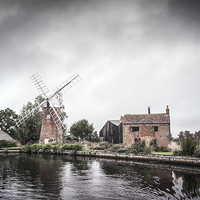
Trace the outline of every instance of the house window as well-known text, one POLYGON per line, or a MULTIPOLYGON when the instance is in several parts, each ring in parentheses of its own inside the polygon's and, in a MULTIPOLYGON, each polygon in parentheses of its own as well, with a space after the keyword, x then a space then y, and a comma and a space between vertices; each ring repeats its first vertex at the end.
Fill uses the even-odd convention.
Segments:
POLYGON ((131 132, 138 132, 139 130, 139 126, 131 126, 130 129, 131 132))
POLYGON ((152 126, 152 131, 157 132, 158 130, 158 126, 152 126))

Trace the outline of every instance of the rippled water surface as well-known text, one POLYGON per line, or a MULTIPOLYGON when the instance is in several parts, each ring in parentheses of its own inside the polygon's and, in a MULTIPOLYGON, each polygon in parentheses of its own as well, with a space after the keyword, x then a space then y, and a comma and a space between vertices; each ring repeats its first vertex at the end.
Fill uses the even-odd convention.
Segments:
POLYGON ((189 170, 185 170, 181 167, 165 165, 158 165, 154 164, 130 162, 102 159, 95 159, 80 157, 75 157, 48 155, 32 155, 22 154, 12 155, 9 154, 5 155, 0 155, 0 198, 8 200, 9 199, 142 199, 200 199, 200 175, 198 169, 189 168, 189 170))

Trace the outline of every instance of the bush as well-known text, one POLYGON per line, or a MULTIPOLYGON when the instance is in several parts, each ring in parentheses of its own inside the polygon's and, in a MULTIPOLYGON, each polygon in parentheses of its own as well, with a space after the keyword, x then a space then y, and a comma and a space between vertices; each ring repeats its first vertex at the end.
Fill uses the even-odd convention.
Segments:
POLYGON ((15 141, 13 141, 1 140, 0 143, 0 148, 12 147, 16 147, 17 145, 15 141))
POLYGON ((119 152, 119 148, 120 149, 123 151, 122 149, 125 147, 121 145, 112 145, 110 149, 112 152, 119 152))
POLYGON ((169 152, 171 150, 166 148, 167 147, 162 146, 160 147, 156 146, 155 148, 154 146, 154 151, 159 152, 169 152))
POLYGON ((182 150, 182 154, 185 155, 194 155, 194 152, 196 148, 197 142, 196 137, 197 136, 191 133, 189 132, 191 131, 184 131, 186 132, 181 131, 179 134, 179 138, 181 143, 182 150))
POLYGON ((147 154, 151 153, 151 148, 146 148, 145 145, 145 141, 140 141, 135 143, 130 147, 128 147, 126 152, 129 153, 130 153, 139 154, 137 153, 147 154))
POLYGON ((35 153, 39 153, 40 149, 42 149, 42 145, 40 144, 33 144, 31 147, 31 152, 35 153))
POLYGON ((48 153, 50 153, 51 148, 52 150, 52 145, 49 143, 46 144, 42 146, 43 152, 48 153))
POLYGON ((194 151, 194 155, 197 157, 200 157, 200 147, 198 148, 194 151))
POLYGON ((183 155, 182 150, 179 150, 177 149, 173 151, 173 156, 182 156, 183 155))
POLYGON ((31 145, 26 145, 21 148, 21 152, 27 153, 31 153, 31 145))
POLYGON ((106 141, 102 141, 104 142, 100 142, 99 146, 104 146, 106 150, 107 149, 111 147, 113 145, 106 141))
POLYGON ((53 145, 52 147, 53 153, 59 153, 60 151, 60 144, 56 144, 58 145, 53 145))
POLYGON ((69 144, 71 145, 67 144, 64 144, 60 149, 62 150, 60 151, 69 150, 76 150, 74 151, 82 150, 82 146, 78 144, 69 144))
POLYGON ((70 146, 70 150, 74 150, 77 151, 82 150, 82 146, 78 144, 71 144, 70 146))

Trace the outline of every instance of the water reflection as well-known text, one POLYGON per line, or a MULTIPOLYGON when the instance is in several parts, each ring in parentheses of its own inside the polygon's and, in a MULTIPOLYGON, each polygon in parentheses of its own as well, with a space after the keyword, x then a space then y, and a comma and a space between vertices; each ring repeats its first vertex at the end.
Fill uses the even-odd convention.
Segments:
POLYGON ((166 166, 162 165, 148 165, 144 163, 119 161, 113 160, 99 159, 79 157, 75 157, 48 155, 39 155, 35 154, 29 155, 25 154, 9 155, 0 155, 0 198, 3 199, 84 199, 196 199, 200 199, 200 176, 199 169, 182 170, 181 168, 174 167, 170 165, 166 166))

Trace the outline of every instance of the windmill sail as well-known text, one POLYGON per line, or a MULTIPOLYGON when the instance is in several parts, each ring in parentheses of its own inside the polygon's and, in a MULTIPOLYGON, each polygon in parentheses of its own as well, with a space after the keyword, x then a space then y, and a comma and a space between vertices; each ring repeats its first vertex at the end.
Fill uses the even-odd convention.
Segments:
POLYGON ((37 73, 35 74, 30 77, 34 84, 38 90, 40 94, 41 95, 47 98, 47 94, 49 91, 49 90, 42 79, 41 78, 39 74, 37 73))

